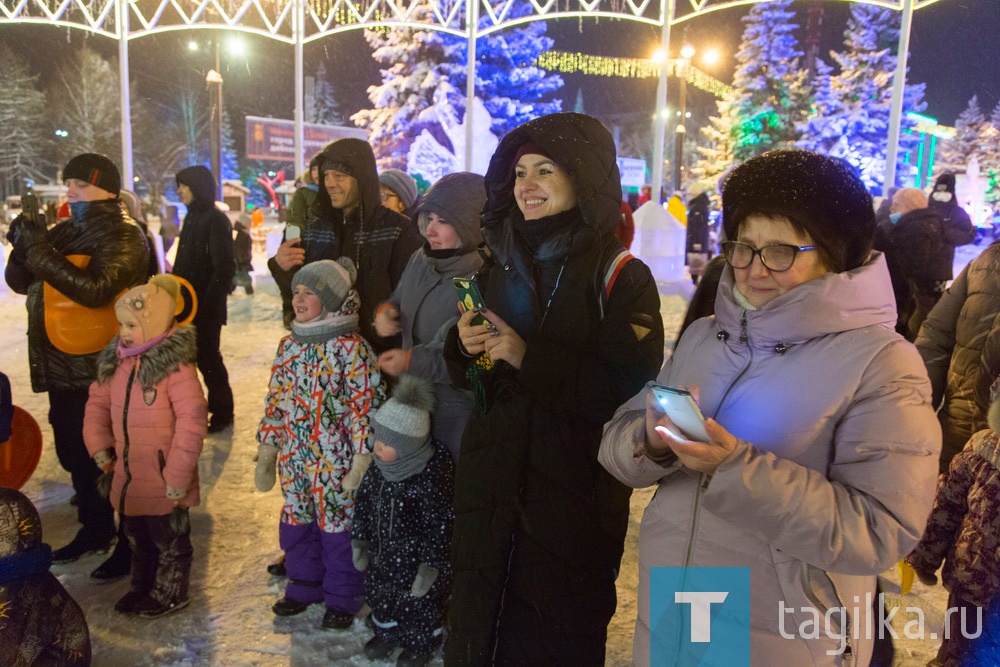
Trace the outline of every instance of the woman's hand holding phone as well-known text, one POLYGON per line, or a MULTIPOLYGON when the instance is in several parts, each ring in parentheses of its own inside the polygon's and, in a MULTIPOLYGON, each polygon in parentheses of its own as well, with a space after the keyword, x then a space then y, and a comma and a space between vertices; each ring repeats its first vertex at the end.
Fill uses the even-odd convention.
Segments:
POLYGON ((485 341, 491 337, 493 328, 490 323, 480 324, 472 324, 473 320, 480 315, 474 310, 464 310, 464 305, 458 301, 458 309, 462 314, 458 322, 459 337, 463 348, 470 355, 477 356, 485 352, 485 341))
MULTIPOLYGON (((655 395, 651 391, 647 398, 645 423, 646 439, 646 446, 655 453, 665 453, 668 449, 673 452, 684 466, 693 470, 711 475, 716 469, 735 449, 739 441, 713 419, 706 419, 704 423, 705 430, 709 438, 709 442, 699 442, 685 438, 681 429, 667 416, 655 395)), ((697 386, 691 385, 683 388, 688 391, 697 404, 700 398, 700 391, 697 386)))

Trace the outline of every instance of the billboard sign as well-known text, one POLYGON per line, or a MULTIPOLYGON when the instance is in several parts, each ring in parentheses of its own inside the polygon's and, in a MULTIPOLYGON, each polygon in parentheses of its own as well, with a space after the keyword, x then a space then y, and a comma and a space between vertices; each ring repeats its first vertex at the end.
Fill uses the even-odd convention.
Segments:
POLYGON ((639 187, 648 182, 646 178, 646 161, 641 159, 627 158, 618 157, 617 160, 621 176, 621 183, 623 187, 639 187))
MULTIPOLYGON (((295 162, 295 125, 294 121, 280 119, 246 116, 246 153, 248 158, 265 160, 295 162)), ((337 139, 348 137, 358 138, 367 141, 368 137, 367 131, 360 128, 304 123, 303 153, 306 160, 318 152, 328 143, 337 139)))

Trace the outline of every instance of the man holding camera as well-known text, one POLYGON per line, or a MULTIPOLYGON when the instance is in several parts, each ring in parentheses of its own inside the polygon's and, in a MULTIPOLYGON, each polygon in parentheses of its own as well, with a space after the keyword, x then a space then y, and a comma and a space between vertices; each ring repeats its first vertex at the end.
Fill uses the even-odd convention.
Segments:
MULTIPOLYGON (((70 473, 78 504, 78 518, 82 526, 71 543, 53 552, 53 562, 72 562, 90 553, 107 551, 116 533, 112 506, 96 490, 100 471, 85 448, 81 429, 90 385, 95 379, 98 351, 86 353, 51 339, 46 326, 46 311, 60 295, 44 289, 45 282, 60 293, 71 310, 75 306, 91 309, 112 305, 122 291, 145 282, 149 250, 141 229, 125 214, 117 197, 122 184, 117 166, 105 155, 89 153, 73 157, 63 170, 71 216, 48 231, 43 217, 27 207, 12 223, 9 236, 14 246, 5 272, 7 283, 15 292, 27 295, 29 364, 33 391, 49 393, 49 415, 60 465, 70 473), (68 256, 84 256, 74 263, 68 256)), ((131 555, 126 541, 120 538, 114 554, 91 574, 96 579, 112 579, 129 573, 131 555)))

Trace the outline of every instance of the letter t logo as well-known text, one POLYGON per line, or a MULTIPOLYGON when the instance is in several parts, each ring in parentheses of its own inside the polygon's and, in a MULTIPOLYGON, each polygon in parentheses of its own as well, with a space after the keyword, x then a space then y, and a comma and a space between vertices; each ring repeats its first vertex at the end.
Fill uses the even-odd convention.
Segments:
POLYGON ((691 643, 707 643, 711 641, 711 604, 716 603, 723 603, 730 593, 726 592, 676 591, 674 597, 674 601, 679 604, 691 604, 691 643))

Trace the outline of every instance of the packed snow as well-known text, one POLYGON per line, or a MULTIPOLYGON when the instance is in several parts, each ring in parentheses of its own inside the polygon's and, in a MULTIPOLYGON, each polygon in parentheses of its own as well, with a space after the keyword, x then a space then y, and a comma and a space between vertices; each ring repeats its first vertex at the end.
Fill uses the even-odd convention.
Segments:
MULTIPOLYGON (((242 288, 229 298, 229 325, 222 330, 222 349, 236 401, 235 429, 207 437, 199 465, 202 505, 191 512, 192 540, 195 551, 189 608, 153 621, 115 614, 113 603, 128 590, 128 578, 106 584, 90 579, 89 573, 102 562, 103 556, 89 556, 77 562, 51 568, 87 613, 95 666, 253 666, 370 665, 361 649, 371 634, 360 617, 348 631, 320 630, 323 607, 318 604, 297 617, 277 618, 269 606, 282 595, 284 580, 269 576, 264 568, 278 557, 278 518, 282 500, 279 492, 259 493, 254 488, 255 433, 261 412, 273 354, 282 335, 280 298, 266 271, 264 253, 255 256, 257 286, 254 296, 244 296, 242 288)), ((78 528, 69 477, 58 465, 47 420, 48 396, 31 392, 28 372, 25 299, 0 284, 0 369, 10 377, 15 403, 29 411, 42 427, 44 445, 40 465, 23 489, 42 514, 45 541, 57 549, 70 541, 78 528)), ((618 590, 618 611, 609 628, 607 665, 630 665, 637 582, 636 546, 638 523, 653 490, 645 489, 633 493, 631 525, 618 590)), ((941 586, 930 588, 918 584, 900 603, 925 610, 928 631, 940 631, 947 594, 941 586)), ((684 314, 688 285, 661 284, 662 308, 669 351, 684 314)), ((921 666, 935 654, 939 640, 898 639, 896 665, 921 666)), ((956 254, 956 272, 982 249, 967 245, 956 254)), ((898 576, 890 570, 883 583, 892 598, 899 599, 898 576)), ((912 614, 900 613, 892 623, 899 633, 912 614)), ((442 665, 439 655, 432 664, 442 665)))

